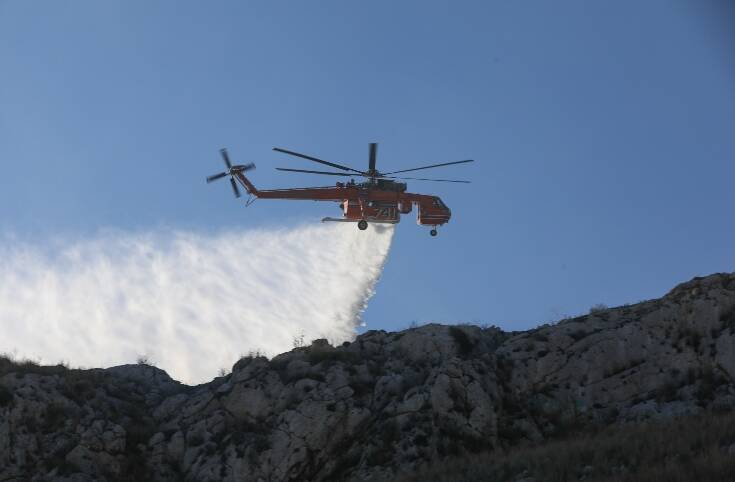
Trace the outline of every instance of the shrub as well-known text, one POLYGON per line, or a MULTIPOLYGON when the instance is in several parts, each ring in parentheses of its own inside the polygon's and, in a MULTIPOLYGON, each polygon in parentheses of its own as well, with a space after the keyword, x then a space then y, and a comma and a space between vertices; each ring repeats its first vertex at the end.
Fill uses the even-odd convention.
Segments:
POLYGON ((95 392, 92 381, 81 378, 79 379, 72 379, 71 377, 67 377, 64 381, 65 382, 61 387, 61 392, 65 397, 78 403, 78 404, 82 404, 86 401, 94 398, 95 392))
POLYGON ((15 364, 11 355, 5 354, 0 354, 0 375, 5 374, 11 372, 15 368, 15 364))
POLYGON ((574 341, 578 341, 587 336, 588 332, 583 329, 580 328, 569 333, 569 335, 574 341))
POLYGON ((139 444, 147 444, 150 439, 156 432, 154 425, 148 420, 142 417, 131 421, 123 427, 126 429, 126 443, 128 447, 136 449, 139 444))
POLYGON ((500 384, 507 382, 511 379, 513 368, 513 361, 512 359, 501 354, 496 356, 496 372, 499 378, 500 384))
POLYGON ((380 431, 379 435, 381 440, 384 445, 389 445, 399 440, 400 438, 400 430, 398 424, 395 420, 389 420, 380 427, 380 431))
POLYGON ((354 396, 359 397, 370 394, 374 391, 375 385, 375 380, 363 380, 356 377, 351 377, 349 384, 350 388, 354 391, 354 396))
POLYGON ((362 457, 362 452, 353 447, 348 453, 339 456, 331 472, 329 480, 347 480, 348 477, 343 476, 358 465, 362 457))
POLYGON ((204 442, 204 438, 201 434, 197 433, 192 435, 189 438, 188 443, 190 447, 197 447, 201 446, 204 442))
POLYGON ((735 329, 735 305, 731 308, 723 312, 720 317, 721 324, 723 329, 728 329, 732 333, 735 329))
POLYGON ((422 433, 418 433, 414 438, 414 444, 420 447, 424 447, 428 445, 428 437, 426 434, 422 433))
POLYGON ((26 374, 52 375, 59 374, 63 374, 68 368, 66 364, 62 363, 55 365, 42 365, 37 361, 31 359, 15 360, 11 355, 5 354, 0 354, 0 375, 14 372, 17 378, 21 378, 26 374))
POLYGON ((683 339, 686 345, 692 348, 696 351, 699 349, 702 339, 702 335, 698 332, 692 328, 687 327, 679 330, 678 337, 680 340, 683 339))
POLYGON ((269 439, 267 435, 263 433, 257 433, 255 437, 253 442, 253 446, 256 452, 260 453, 267 450, 271 448, 271 444, 269 439))
POLYGON ((62 405, 58 403, 50 403, 46 408, 43 418, 42 432, 46 433, 50 433, 61 427, 67 417, 68 410, 62 405))
POLYGON ((474 343, 463 329, 457 326, 449 326, 449 334, 451 335, 458 347, 458 352, 461 356, 465 356, 469 354, 474 347, 474 343))
POLYGON ((656 390, 656 399, 659 403, 666 402, 671 402, 677 399, 678 393, 679 383, 672 381, 668 381, 663 385, 656 390))
POLYGON ((339 361, 341 362, 352 363, 356 362, 358 358, 357 354, 346 350, 342 350, 330 347, 312 347, 308 350, 307 359, 311 365, 315 365, 324 362, 335 362, 339 361))
POLYGON ((437 448, 437 451, 440 456, 456 456, 460 454, 462 450, 460 443, 456 440, 452 438, 440 438, 437 448))
MULTIPOLYGON (((722 481, 735 479, 735 459, 725 450, 735 441, 735 414, 729 412, 723 415, 705 414, 701 416, 692 416, 664 422, 648 422, 613 425, 605 428, 591 427, 571 436, 565 435, 536 444, 522 444, 503 452, 497 450, 475 455, 467 454, 434 462, 418 470, 411 470, 396 478, 394 482, 451 482, 459 480, 475 482, 501 482, 517 480, 571 481, 582 480, 639 482, 659 481, 686 482, 697 480, 722 481)), ((449 454, 447 440, 438 449, 441 454, 449 454)), ((499 430, 505 432, 510 429, 501 423, 499 430)))
POLYGON ((65 476, 69 476, 79 471, 79 468, 73 463, 66 460, 66 455, 73 449, 73 444, 66 444, 61 446, 51 454, 49 458, 44 461, 44 464, 48 470, 56 470, 56 475, 65 476))
POLYGON ((8 388, 3 385, 0 385, 0 407, 4 407, 8 406, 12 404, 14 398, 12 392, 8 388))
POLYGON ((590 308, 589 311, 590 314, 594 314, 602 312, 608 309, 608 306, 602 303, 597 303, 590 308))

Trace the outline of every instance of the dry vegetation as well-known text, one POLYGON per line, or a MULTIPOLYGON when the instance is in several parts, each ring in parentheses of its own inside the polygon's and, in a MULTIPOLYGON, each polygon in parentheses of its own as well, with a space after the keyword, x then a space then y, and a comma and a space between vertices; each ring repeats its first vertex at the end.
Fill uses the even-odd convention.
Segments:
MULTIPOLYGON (((146 389, 127 380, 119 379, 102 369, 74 369, 63 363, 55 365, 42 365, 36 361, 28 359, 16 359, 10 354, 0 354, 0 410, 7 408, 13 409, 18 399, 7 385, 9 376, 19 380, 29 376, 53 376, 57 379, 47 386, 54 386, 57 398, 45 406, 39 414, 25 413, 20 423, 20 429, 16 423, 15 429, 22 433, 37 433, 49 438, 54 433, 65 433, 64 441, 54 448, 54 453, 43 460, 39 470, 56 470, 56 476, 70 475, 79 471, 79 467, 65 458, 79 441, 79 432, 74 433, 90 410, 94 410, 98 419, 108 420, 121 426, 125 431, 125 447, 121 464, 122 475, 113 477, 107 480, 133 481, 150 480, 142 449, 155 432, 154 423, 145 404, 146 389)), ((13 476, 12 480, 21 480, 13 476)))
POLYGON ((710 414, 682 418, 664 422, 641 422, 587 430, 562 439, 552 440, 535 446, 518 446, 505 453, 488 453, 449 459, 424 468, 418 472, 401 476, 394 482, 416 482, 430 480, 437 482, 497 482, 526 480, 537 482, 591 481, 620 482, 658 482, 735 481, 735 414, 710 414))

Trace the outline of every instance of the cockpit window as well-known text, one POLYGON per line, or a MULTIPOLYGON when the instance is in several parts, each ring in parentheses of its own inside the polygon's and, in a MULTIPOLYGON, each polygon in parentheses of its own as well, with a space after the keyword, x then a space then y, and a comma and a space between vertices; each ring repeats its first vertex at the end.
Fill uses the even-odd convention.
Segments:
POLYGON ((436 207, 446 208, 446 207, 440 198, 434 198, 433 201, 433 205, 436 207))

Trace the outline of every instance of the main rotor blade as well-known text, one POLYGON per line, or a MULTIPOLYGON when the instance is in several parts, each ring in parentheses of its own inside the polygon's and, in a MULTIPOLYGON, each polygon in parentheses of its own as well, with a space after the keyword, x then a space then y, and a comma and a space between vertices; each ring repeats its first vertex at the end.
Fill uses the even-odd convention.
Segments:
POLYGON ((276 170, 292 172, 310 173, 315 174, 331 175, 338 176, 359 176, 363 174, 360 174, 343 173, 333 172, 320 171, 308 170, 296 169, 286 168, 275 168, 276 170))
POLYGON ((220 151, 224 161, 228 169, 228 170, 232 168, 232 164, 231 163, 226 149, 225 148, 221 148, 220 151))
POLYGON ((377 143, 370 143, 369 146, 369 171, 374 171, 376 166, 377 147, 377 143))
POLYGON ((206 182, 209 183, 216 180, 226 176, 229 174, 227 172, 223 172, 218 174, 217 174, 210 176, 209 175, 206 179, 206 182))
POLYGON ((234 178, 230 178, 231 185, 235 196, 237 198, 241 197, 241 195, 234 178))
POLYGON ((401 177, 391 176, 381 176, 380 178, 398 179, 407 180, 415 180, 428 181, 441 182, 464 183, 471 183, 471 181, 461 180, 436 179, 422 178, 401 177))
POLYGON ((465 163, 474 162, 474 160, 463 160, 461 161, 456 161, 431 165, 420 167, 409 169, 396 171, 385 173, 386 175, 406 172, 419 170, 432 168, 450 165, 465 163))
POLYGON ((361 171, 345 166, 338 164, 326 161, 313 157, 295 152, 280 148, 274 146, 273 150, 309 160, 343 170, 356 172, 362 174, 366 174, 361 171))

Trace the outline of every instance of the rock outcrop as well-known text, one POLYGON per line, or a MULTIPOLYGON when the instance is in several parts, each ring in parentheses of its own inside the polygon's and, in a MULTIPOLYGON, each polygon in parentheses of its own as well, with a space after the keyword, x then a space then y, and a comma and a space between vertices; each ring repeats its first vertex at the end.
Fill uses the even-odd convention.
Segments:
POLYGON ((234 365, 232 373, 195 388, 179 384, 153 366, 136 365, 90 370, 76 370, 0 360, 0 480, 142 480, 175 481, 389 480, 397 471, 460 453, 495 450, 526 440, 540 440, 586 424, 688 415, 712 408, 735 408, 735 274, 718 274, 681 284, 661 299, 610 309, 595 309, 589 314, 524 332, 506 333, 495 327, 427 325, 395 333, 372 331, 336 348, 321 339, 273 358, 245 357, 234 365))

